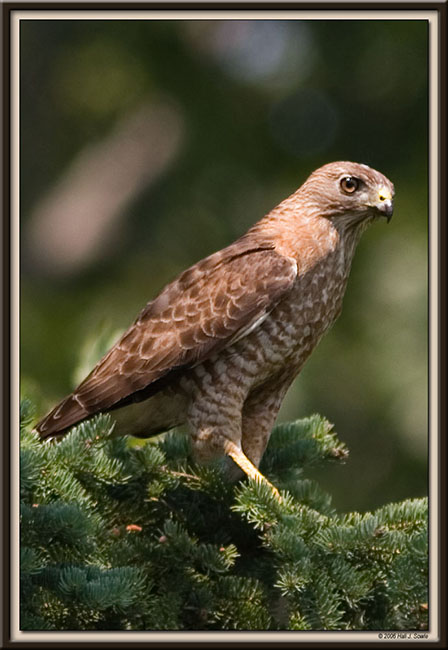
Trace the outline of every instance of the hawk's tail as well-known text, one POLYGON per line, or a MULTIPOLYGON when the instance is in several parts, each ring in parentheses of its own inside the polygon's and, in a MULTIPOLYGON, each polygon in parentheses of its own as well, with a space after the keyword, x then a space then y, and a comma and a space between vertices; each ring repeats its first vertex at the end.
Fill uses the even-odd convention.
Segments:
POLYGON ((67 429, 90 416, 84 406, 79 402, 73 393, 64 399, 43 418, 36 426, 34 430, 43 438, 55 436, 59 436, 67 432, 67 429))

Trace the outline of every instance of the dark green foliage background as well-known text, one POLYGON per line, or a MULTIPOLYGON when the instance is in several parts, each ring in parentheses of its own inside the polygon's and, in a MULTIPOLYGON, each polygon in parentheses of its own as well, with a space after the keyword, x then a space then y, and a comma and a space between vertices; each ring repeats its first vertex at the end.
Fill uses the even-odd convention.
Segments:
POLYGON ((233 485, 226 478, 223 466, 197 467, 191 459, 188 440, 178 432, 137 447, 129 447, 126 438, 110 438, 111 419, 103 415, 72 430, 60 443, 42 444, 29 429, 29 403, 22 404, 21 467, 21 630, 426 630, 428 625, 428 572, 427 499, 413 499, 389 504, 373 512, 337 515, 330 496, 304 474, 312 464, 344 461, 348 452, 325 419, 316 416, 275 428, 265 458, 264 472, 282 489, 280 503, 267 485, 248 481, 233 485))
POLYGON ((312 470, 312 474, 332 494, 339 511, 372 510, 387 502, 426 495, 427 385, 427 254, 428 86, 427 65, 428 25, 423 21, 358 20, 348 21, 66 21, 26 20, 21 24, 21 318, 22 390, 37 402, 39 416, 69 391, 80 378, 73 373, 83 358, 94 364, 100 350, 92 347, 102 330, 113 334, 129 325, 143 305, 179 271, 236 238, 277 203, 296 189, 313 169, 336 158, 368 163, 388 175, 396 184, 396 210, 390 226, 379 223, 365 234, 356 255, 341 318, 323 341, 287 396, 278 421, 296 420, 315 412, 324 413, 342 433, 351 451, 349 465, 312 470), (143 102, 170 101, 182 123, 182 138, 172 160, 156 180, 134 195, 122 210, 119 230, 88 263, 66 274, 45 265, 32 231, 36 207, 86 149, 108 138, 121 119, 143 102))

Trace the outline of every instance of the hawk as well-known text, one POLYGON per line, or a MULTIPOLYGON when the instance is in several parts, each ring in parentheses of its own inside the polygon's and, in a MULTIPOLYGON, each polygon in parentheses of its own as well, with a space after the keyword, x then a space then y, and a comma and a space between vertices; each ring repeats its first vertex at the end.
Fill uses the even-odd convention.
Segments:
POLYGON ((249 476, 258 480, 266 480, 257 469, 285 393, 322 337, 339 315, 356 246, 365 228, 380 217, 392 218, 394 186, 383 174, 363 164, 343 161, 327 164, 313 172, 300 188, 283 201, 232 244, 200 261, 182 273, 149 302, 130 327, 77 388, 40 421, 36 429, 42 438, 60 436, 72 426, 98 413, 111 412, 115 420, 115 433, 146 438, 180 425, 188 425, 197 461, 202 462, 227 455, 249 476))

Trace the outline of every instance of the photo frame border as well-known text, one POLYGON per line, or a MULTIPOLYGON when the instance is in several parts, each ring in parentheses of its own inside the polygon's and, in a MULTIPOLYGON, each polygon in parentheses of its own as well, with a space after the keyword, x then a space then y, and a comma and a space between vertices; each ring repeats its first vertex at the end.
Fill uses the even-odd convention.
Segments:
POLYGON ((65 648, 73 648, 86 643, 101 647, 126 647, 133 643, 160 644, 169 647, 195 646, 202 644, 224 647, 234 643, 250 647, 308 644, 314 647, 341 646, 353 643, 367 647, 379 643, 390 645, 398 641, 382 641, 376 631, 280 632, 184 632, 119 632, 23 632, 18 629, 18 388, 19 354, 18 350, 19 300, 19 192, 18 37, 19 20, 72 19, 73 14, 82 19, 113 19, 114 14, 133 19, 144 14, 147 19, 162 14, 168 19, 192 19, 206 16, 212 19, 233 19, 287 19, 292 12, 296 16, 317 12, 320 19, 378 19, 382 18, 404 20, 411 14, 421 20, 428 20, 430 25, 429 64, 429 211, 430 216, 428 261, 429 295, 428 305, 430 329, 428 344, 430 375, 428 388, 429 406, 429 429, 430 579, 430 624, 427 637, 399 643, 401 647, 418 643, 430 643, 435 647, 446 647, 446 562, 446 400, 446 235, 447 195, 446 122, 447 107, 446 96, 446 30, 447 2, 403 2, 321 1, 311 2, 127 2, 7 2, 2 5, 3 59, 3 217, 2 237, 3 265, 2 373, 3 451, 2 509, 3 535, 2 643, 5 648, 47 647, 52 644, 65 648))

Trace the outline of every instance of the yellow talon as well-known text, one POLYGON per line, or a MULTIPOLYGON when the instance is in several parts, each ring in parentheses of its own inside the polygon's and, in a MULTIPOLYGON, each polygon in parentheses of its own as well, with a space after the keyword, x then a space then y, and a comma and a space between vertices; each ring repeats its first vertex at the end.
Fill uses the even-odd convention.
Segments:
POLYGON ((254 480, 259 482, 263 482, 269 486, 276 498, 280 501, 283 501, 278 490, 257 468, 234 443, 230 443, 226 452, 245 474, 254 480))

